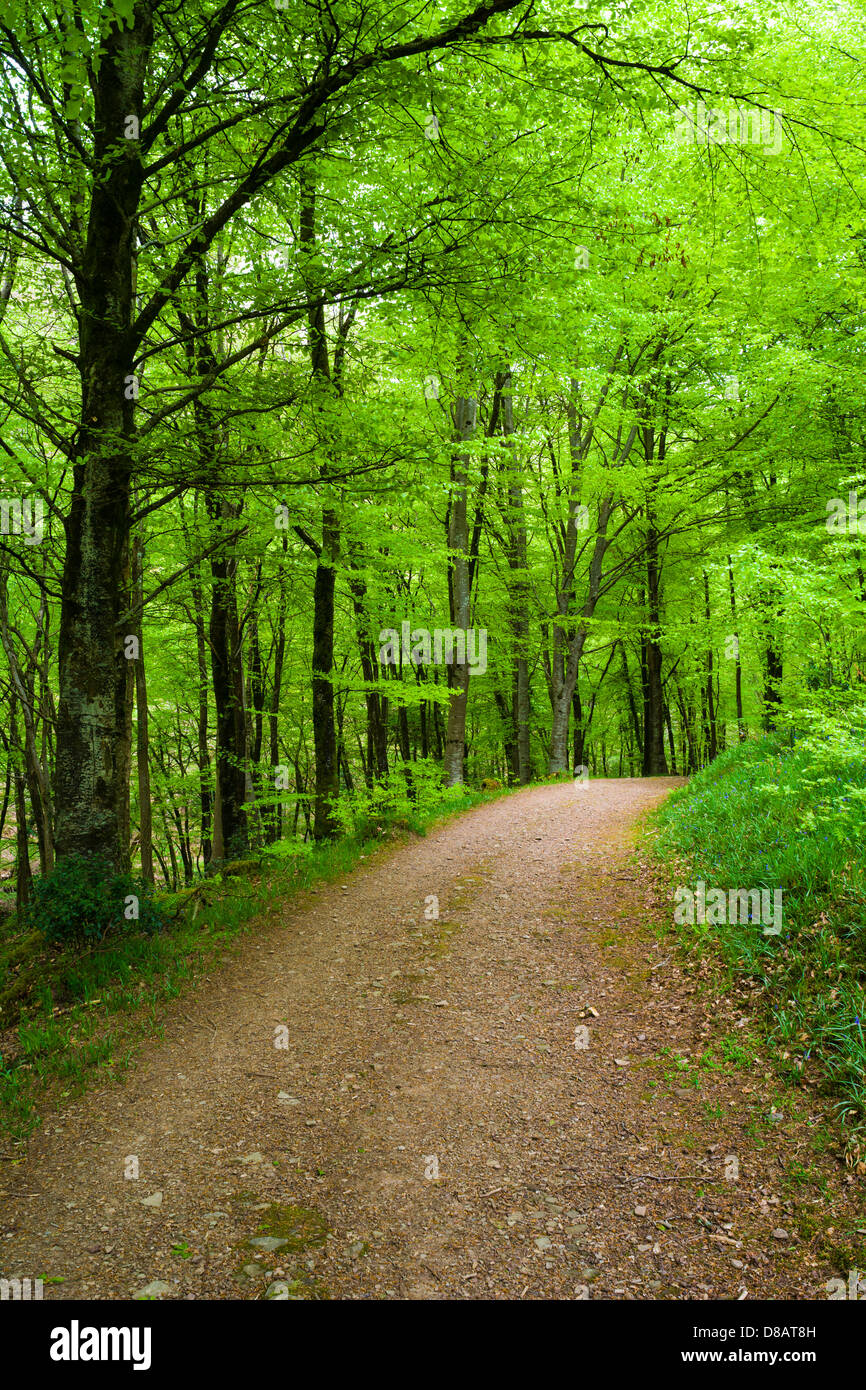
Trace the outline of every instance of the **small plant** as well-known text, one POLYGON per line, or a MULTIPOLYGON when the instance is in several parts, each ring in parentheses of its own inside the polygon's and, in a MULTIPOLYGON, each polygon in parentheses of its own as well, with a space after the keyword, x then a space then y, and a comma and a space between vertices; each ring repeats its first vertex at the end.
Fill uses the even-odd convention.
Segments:
POLYGON ((866 839, 866 708, 851 705, 840 718, 830 710, 799 712, 804 731, 790 747, 775 736, 730 748, 669 798, 658 814, 656 851, 682 876, 727 886, 750 884, 785 892, 784 934, 769 938, 748 924, 675 926, 685 949, 715 955, 727 987, 752 1002, 754 1036, 724 1037, 715 1050, 720 1060, 745 1069, 757 1064, 759 1046, 791 1084, 832 1097, 848 1150, 849 1163, 861 1177, 866 1171, 862 1155, 866 1137, 866 880, 862 847, 866 839))
POLYGON ((35 880, 31 897, 26 910, 26 926, 39 932, 50 942, 60 944, 74 943, 83 945, 99 943, 107 936, 130 932, 153 933, 163 926, 162 914, 156 906, 149 887, 137 881, 128 873, 118 873, 110 863, 94 855, 71 855, 59 861, 52 873, 35 880))

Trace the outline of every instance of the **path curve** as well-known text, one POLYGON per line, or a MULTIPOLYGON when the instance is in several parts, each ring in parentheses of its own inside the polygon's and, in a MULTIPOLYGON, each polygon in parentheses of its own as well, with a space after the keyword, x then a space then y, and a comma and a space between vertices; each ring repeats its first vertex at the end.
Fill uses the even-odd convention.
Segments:
POLYGON ((50 1119, 30 1142, 28 1162, 3 1176, 2 1274, 62 1276, 46 1298, 126 1299, 147 1288, 156 1297, 228 1299, 270 1296, 350 1298, 649 1298, 825 1297, 820 1284, 833 1272, 787 1231, 776 1152, 749 1139, 762 1084, 742 1073, 670 1078, 670 1048, 686 1058, 702 1048, 709 1026, 670 945, 656 940, 649 885, 630 859, 637 822, 681 779, 659 778, 538 787, 490 802, 397 849, 378 852, 344 880, 276 906, 233 958, 166 1011, 165 1039, 143 1043, 141 1061, 125 1083, 94 1089, 50 1119))

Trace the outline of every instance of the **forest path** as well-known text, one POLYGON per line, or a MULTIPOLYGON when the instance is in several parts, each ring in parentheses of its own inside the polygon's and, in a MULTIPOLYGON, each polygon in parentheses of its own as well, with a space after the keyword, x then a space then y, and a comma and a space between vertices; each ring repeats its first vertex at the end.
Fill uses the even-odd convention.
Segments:
POLYGON ((378 851, 345 880, 294 898, 244 939, 236 956, 167 1010, 165 1039, 145 1042, 139 1064, 125 1083, 93 1090, 48 1119, 21 1166, 3 1165, 0 1275, 63 1277, 45 1298, 129 1298, 147 1288, 156 1297, 255 1298, 283 1279, 282 1296, 372 1298, 588 1297, 595 1298, 827 1298, 821 1283, 833 1273, 796 1234, 779 1164, 806 1146, 803 1120, 766 1125, 770 1091, 763 1075, 676 1067, 669 1052, 702 1052, 710 1025, 669 944, 660 947, 651 928, 650 887, 630 858, 637 821, 679 781, 673 778, 537 787, 486 804, 397 849, 378 851), (728 1154, 737 1156, 740 1179, 724 1178, 728 1154), (425 920, 425 900, 438 896, 439 919, 425 920), (124 1179, 130 1155, 138 1160, 139 1179, 124 1179), (287 1025, 287 1049, 274 1046, 280 1024, 287 1025))

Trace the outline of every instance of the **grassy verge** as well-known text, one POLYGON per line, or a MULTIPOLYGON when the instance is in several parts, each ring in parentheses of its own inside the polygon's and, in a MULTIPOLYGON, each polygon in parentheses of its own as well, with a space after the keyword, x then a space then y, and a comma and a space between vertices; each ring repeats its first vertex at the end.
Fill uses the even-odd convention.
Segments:
POLYGON ((95 1081, 122 1076, 133 1063, 143 1037, 161 1034, 162 1005, 193 988, 203 975, 226 960, 262 915, 279 915, 294 896, 314 883, 344 877, 358 862, 408 833, 423 834, 447 818, 500 795, 457 788, 411 802, 402 800, 387 813, 385 808, 340 839, 318 846, 286 841, 272 847, 258 859, 227 866, 223 873, 158 901, 171 918, 167 928, 149 936, 130 931, 87 948, 49 946, 38 933, 21 931, 12 920, 0 934, 0 1146, 7 1150, 37 1127, 48 1100, 55 1105, 95 1081))
POLYGON ((825 723, 821 734, 803 738, 790 748, 768 738, 729 750, 670 797, 652 819, 653 850, 672 886, 695 888, 700 879, 710 888, 783 890, 782 934, 765 936, 761 923, 671 923, 686 951, 714 960, 729 983, 751 982, 760 1028, 776 1065, 789 1082, 829 1098, 841 1124, 850 1164, 865 1172, 861 1160, 866 1152, 866 869, 866 754, 861 733, 825 723))

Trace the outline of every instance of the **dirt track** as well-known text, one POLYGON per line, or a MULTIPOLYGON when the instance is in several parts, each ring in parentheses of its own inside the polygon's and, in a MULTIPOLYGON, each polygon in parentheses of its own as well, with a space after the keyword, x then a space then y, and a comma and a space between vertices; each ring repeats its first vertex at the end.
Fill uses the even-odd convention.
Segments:
MULTIPOLYGON (((534 788, 484 806, 405 846, 377 854, 346 880, 274 909, 231 961, 167 1011, 165 1040, 145 1043, 139 1065, 125 1084, 92 1091, 48 1121, 31 1142, 28 1162, 3 1173, 0 1275, 63 1277, 45 1298, 128 1298, 150 1286, 151 1297, 220 1299, 270 1296, 350 1298, 573 1298, 612 1299, 827 1298, 822 1283, 837 1271, 798 1224, 780 1165, 806 1153, 807 1123, 784 1117, 768 1122, 771 1089, 763 1074, 696 1068, 689 1059, 714 1037, 693 982, 680 972, 672 944, 655 939, 649 885, 629 860, 637 819, 664 796, 676 778, 534 788)), ((835 1165, 837 1217, 854 1199, 835 1165)))

